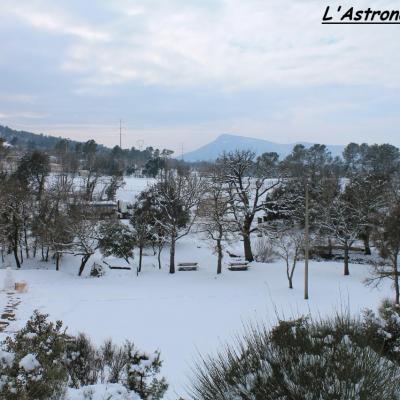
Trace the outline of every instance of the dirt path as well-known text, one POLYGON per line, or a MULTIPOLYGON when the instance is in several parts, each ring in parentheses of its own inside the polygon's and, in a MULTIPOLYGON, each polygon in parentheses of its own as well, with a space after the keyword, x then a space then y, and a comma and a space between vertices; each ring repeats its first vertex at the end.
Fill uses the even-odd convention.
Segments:
POLYGON ((7 297, 7 303, 0 315, 0 332, 3 332, 8 333, 7 327, 8 328, 10 324, 10 323, 16 320, 15 314, 18 306, 21 302, 20 298, 18 297, 17 293, 13 292, 8 292, 6 293, 7 297))

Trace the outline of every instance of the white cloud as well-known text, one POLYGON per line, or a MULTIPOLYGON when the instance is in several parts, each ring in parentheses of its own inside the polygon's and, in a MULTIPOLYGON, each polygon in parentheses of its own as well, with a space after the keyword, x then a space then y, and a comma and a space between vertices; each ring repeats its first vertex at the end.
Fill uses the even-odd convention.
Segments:
POLYGON ((0 118, 4 120, 8 120, 29 119, 42 119, 48 116, 47 114, 40 113, 29 111, 6 112, 1 112, 0 110, 0 118))
MULTIPOLYGON (((186 86, 207 84, 220 86, 226 89, 275 85, 346 84, 366 84, 375 83, 397 87, 400 83, 397 67, 399 60, 399 42, 392 40, 398 26, 324 26, 320 24, 324 6, 320 1, 271 0, 267 2, 256 0, 224 0, 215 7, 182 6, 181 2, 168 2, 169 6, 162 6, 165 2, 142 2, 134 8, 126 9, 124 3, 119 3, 120 16, 113 21, 109 43, 75 43, 68 49, 63 66, 66 70, 86 73, 86 83, 94 85, 108 85, 136 81, 154 84, 186 86)), ((397 7, 397 1, 375 1, 375 6, 397 7)), ((368 1, 358 1, 360 6, 367 5, 368 1)))
POLYGON ((42 3, 41 7, 35 8, 34 3, 25 1, 11 2, 3 0, 5 2, 0 10, 0 14, 9 14, 15 16, 27 24, 31 25, 35 28, 45 30, 57 34, 74 36, 80 40, 91 41, 109 41, 109 35, 105 32, 101 30, 84 23, 76 23, 78 16, 72 16, 62 10, 53 8, 52 3, 42 3))
MULTIPOLYGON (((82 15, 75 15, 72 7, 54 8, 54 3, 48 1, 8 3, 3 12, 13 13, 26 23, 49 32, 75 37, 60 56, 62 69, 71 73, 79 73, 84 85, 109 85, 133 82, 178 86, 214 85, 226 89, 277 85, 366 84, 375 83, 396 87, 400 86, 400 77, 397 72, 400 44, 392 38, 398 31, 398 26, 323 26, 320 22, 326 5, 318 0, 221 0, 198 2, 173 0, 166 2, 162 0, 114 0, 112 5, 99 1, 99 8, 107 11, 111 7, 109 19, 99 27, 87 16, 85 22, 82 15)), ((394 0, 374 0, 374 7, 397 8, 398 2, 394 0)), ((357 2, 359 8, 371 6, 371 1, 361 0, 357 2)))

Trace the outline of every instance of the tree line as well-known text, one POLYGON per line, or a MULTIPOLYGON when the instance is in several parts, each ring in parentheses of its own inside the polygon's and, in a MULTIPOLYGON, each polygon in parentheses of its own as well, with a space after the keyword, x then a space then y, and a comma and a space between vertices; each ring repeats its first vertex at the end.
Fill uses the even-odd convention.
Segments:
POLYGON ((343 254, 345 275, 350 274, 349 255, 355 243, 362 243, 366 255, 370 255, 372 246, 378 250, 380 256, 371 284, 388 277, 394 280, 397 303, 399 301, 398 257, 400 249, 400 206, 399 149, 390 145, 349 144, 345 149, 342 158, 332 158, 325 145, 314 145, 310 149, 298 144, 282 161, 276 153, 265 153, 258 157, 251 151, 237 151, 223 154, 213 163, 204 164, 194 169, 189 165, 171 160, 164 154, 162 167, 155 172, 156 181, 132 201, 132 215, 127 225, 118 220, 101 218, 96 211, 93 203, 100 198, 115 200, 116 192, 123 184, 123 170, 106 177, 100 167, 90 167, 102 162, 97 153, 95 143, 88 141, 82 149, 88 174, 80 178, 69 171, 50 175, 49 158, 45 153, 34 151, 22 157, 15 173, 1 173, 0 238, 3 253, 13 253, 17 267, 28 257, 54 258, 58 270, 63 254, 73 254, 80 258, 80 276, 91 257, 99 250, 105 255, 115 255, 131 263, 134 247, 139 251, 138 272, 142 269, 143 248, 152 247, 161 269, 161 253, 167 244, 169 251, 169 273, 175 273, 176 243, 195 229, 213 242, 217 256, 217 274, 222 272, 222 261, 226 244, 239 238, 243 241, 243 257, 249 262, 260 260, 270 247, 274 254, 285 261, 289 287, 293 287, 293 276, 297 262, 305 257, 306 243, 312 254, 319 253, 328 259, 338 248, 343 254), (309 229, 307 239, 304 233, 307 222, 309 229))

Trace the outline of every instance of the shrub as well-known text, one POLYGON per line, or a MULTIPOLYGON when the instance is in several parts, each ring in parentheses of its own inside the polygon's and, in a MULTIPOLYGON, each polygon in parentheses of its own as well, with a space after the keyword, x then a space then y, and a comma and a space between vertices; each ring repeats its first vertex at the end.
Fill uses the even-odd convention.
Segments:
POLYGON ((202 360, 195 372, 195 381, 191 391, 192 399, 201 400, 305 399, 309 400, 366 399, 370 400, 389 399, 400 399, 400 394, 397 381, 400 376, 399 367, 373 349, 369 344, 370 338, 363 335, 364 329, 362 322, 346 317, 336 317, 336 319, 316 322, 303 318, 292 321, 280 321, 276 327, 269 331, 265 327, 251 328, 235 348, 227 347, 215 357, 209 357, 202 360))
POLYGON ((274 261, 277 257, 277 255, 270 240, 267 237, 263 236, 257 239, 255 246, 255 254, 256 254, 255 258, 257 262, 268 263, 270 263, 274 261))
POLYGON ((14 338, 8 337, 0 346, 0 398, 6 400, 58 400, 63 399, 68 387, 76 389, 68 392, 83 398, 90 398, 90 393, 105 390, 104 396, 110 400, 114 398, 106 387, 99 388, 99 384, 112 384, 109 389, 117 394, 122 393, 124 397, 115 398, 136 398, 144 400, 157 400, 162 399, 168 387, 165 379, 158 377, 162 363, 158 351, 152 355, 148 355, 136 349, 132 342, 127 342, 122 346, 118 346, 107 340, 100 348, 96 348, 87 336, 80 334, 76 336, 68 336, 62 328, 62 322, 58 320, 55 324, 47 321, 47 315, 42 315, 36 311, 24 328, 17 333, 14 338))
POLYGON ((90 271, 90 276, 93 277, 101 277, 105 275, 106 273, 105 269, 102 265, 94 263, 90 271))
POLYGON ((64 358, 66 347, 67 337, 62 329, 62 324, 59 320, 55 324, 46 321, 47 315, 42 315, 36 311, 24 328, 17 333, 14 338, 8 337, 2 344, 2 361, 0 365, 0 398, 8 400, 23 400, 60 399, 65 391, 68 378, 64 363, 64 358))
POLYGON ((113 343, 111 339, 107 339, 103 344, 100 349, 101 355, 100 359, 102 364, 100 373, 101 377, 101 381, 104 382, 107 380, 112 383, 116 383, 121 381, 126 363, 126 351, 124 347, 117 346, 113 343))
POLYGON ((92 385, 97 383, 99 375, 99 366, 100 362, 97 350, 86 335, 81 333, 71 339, 68 344, 66 354, 66 366, 70 380, 70 387, 80 388, 82 386, 92 385))
POLYGON ((365 311, 364 316, 364 321, 363 325, 365 334, 371 338, 371 344, 375 350, 380 352, 388 358, 400 366, 400 306, 395 304, 388 300, 384 300, 379 309, 378 317, 370 310, 365 311))
POLYGON ((168 386, 164 378, 158 379, 157 376, 160 371, 162 363, 160 360, 160 353, 156 352, 152 355, 137 351, 132 347, 127 349, 128 361, 126 366, 127 382, 129 389, 140 395, 144 399, 158 400, 162 398, 168 386))
POLYGON ((88 338, 84 335, 80 334, 69 343, 67 351, 67 368, 71 383, 70 386, 77 388, 88 386, 99 382, 104 383, 122 384, 131 391, 137 394, 144 400, 150 399, 155 400, 162 399, 168 387, 165 379, 158 377, 162 363, 159 352, 149 355, 136 349, 133 343, 128 341, 122 346, 117 346, 109 338, 98 350, 93 346, 88 338))

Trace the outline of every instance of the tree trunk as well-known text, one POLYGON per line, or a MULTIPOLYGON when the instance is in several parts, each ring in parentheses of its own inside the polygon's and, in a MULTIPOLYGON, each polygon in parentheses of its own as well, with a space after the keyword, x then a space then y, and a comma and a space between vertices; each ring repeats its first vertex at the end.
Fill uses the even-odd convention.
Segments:
POLYGON ((367 255, 371 255, 370 241, 370 237, 369 233, 365 233, 363 238, 364 246, 364 254, 367 255))
POLYGON ((330 236, 328 239, 328 255, 329 259, 332 259, 333 255, 333 251, 332 240, 330 236))
POLYGON ((157 260, 158 258, 158 264, 160 270, 162 268, 161 261, 161 255, 163 248, 163 246, 159 246, 158 251, 158 255, 157 260))
POLYGON ((21 263, 18 256, 18 251, 19 235, 19 231, 18 226, 15 215, 13 215, 13 229, 14 227, 13 236, 13 244, 12 248, 14 255, 17 268, 21 268, 21 263))
POLYGON ((138 272, 141 272, 142 267, 142 263, 143 249, 143 245, 140 245, 139 248, 139 263, 138 272))
POLYGON ((349 246, 347 242, 346 242, 344 246, 344 275, 346 276, 350 275, 349 268, 349 246))
POLYGON ((33 257, 36 258, 37 248, 37 241, 36 238, 34 243, 33 250, 33 257))
POLYGON ((78 276, 81 276, 85 267, 86 264, 90 257, 90 255, 86 255, 82 257, 81 264, 79 270, 78 276))
POLYGON ((18 248, 17 244, 14 244, 13 249, 14 256, 17 268, 19 269, 21 268, 21 264, 18 256, 18 248))
POLYGON ((24 229, 24 240, 25 244, 26 258, 29 259, 29 251, 28 240, 28 236, 26 226, 25 224, 24 229))
POLYGON ((59 271, 60 262, 61 256, 58 252, 56 255, 56 271, 59 271))
POLYGON ((170 268, 169 272, 170 274, 174 274, 175 272, 175 239, 174 237, 171 241, 170 250, 170 268))
POLYGON ((250 234, 244 234, 243 236, 244 248, 244 252, 246 261, 250 262, 254 261, 254 259, 251 246, 250 234))
POLYGON ((38 196, 37 198, 38 202, 40 202, 42 197, 43 192, 44 190, 45 178, 43 175, 40 179, 38 192, 38 196))
POLYGON ((221 239, 217 239, 217 252, 218 256, 217 269, 217 274, 221 274, 222 270, 222 260, 223 256, 221 243, 221 239))
POLYGON ((394 269, 393 270, 394 279, 395 293, 395 304, 398 305, 400 304, 400 294, 399 281, 398 262, 398 255, 396 255, 393 265, 394 269))
POLYGON ((47 248, 46 252, 45 261, 48 262, 49 252, 49 248, 47 248))
POLYGON ((289 287, 289 289, 293 289, 293 280, 294 266, 291 271, 290 268, 289 259, 286 259, 287 276, 289 287))

